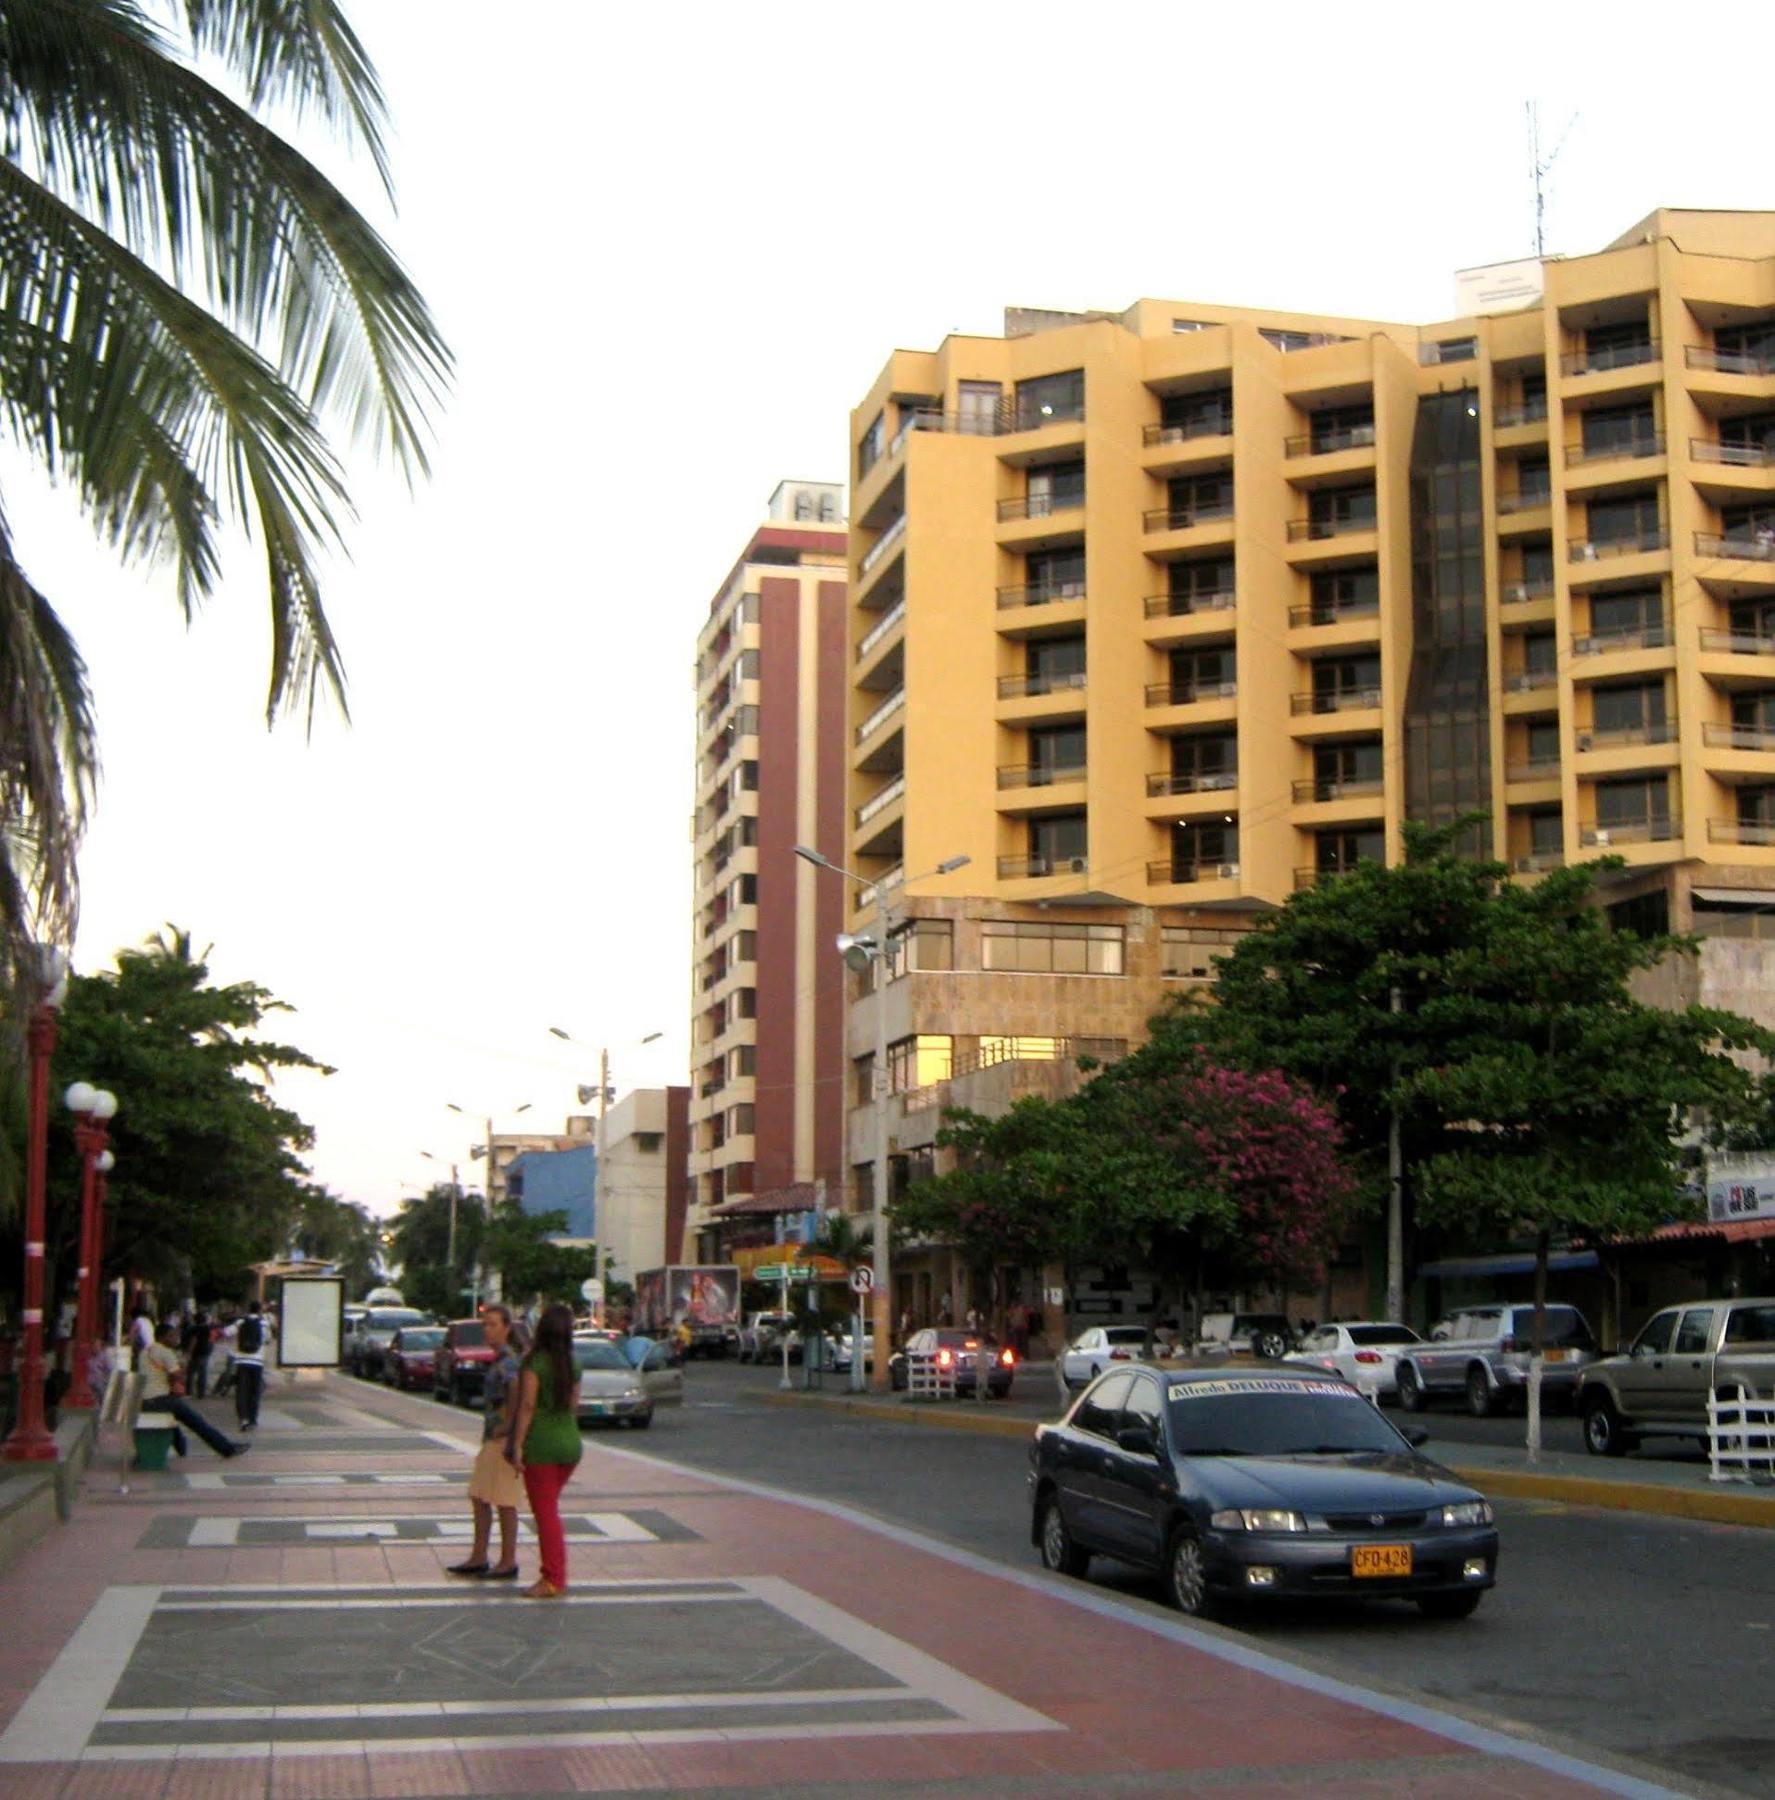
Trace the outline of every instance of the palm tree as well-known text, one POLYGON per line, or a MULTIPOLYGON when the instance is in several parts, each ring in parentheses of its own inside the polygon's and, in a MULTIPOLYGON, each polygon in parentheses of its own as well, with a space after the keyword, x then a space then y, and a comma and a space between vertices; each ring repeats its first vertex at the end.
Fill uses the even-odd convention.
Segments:
MULTIPOLYGON (((344 667, 323 606, 318 560, 338 543, 351 507, 328 425, 393 458, 411 480, 424 473, 426 414, 448 381, 451 359, 422 297, 386 244, 334 185, 259 116, 280 107, 297 123, 316 115, 370 161, 388 191, 384 96, 361 43, 333 0, 5 0, 0 30, 0 425, 53 479, 72 488, 101 542, 126 561, 165 561, 187 620, 217 582, 219 533, 233 526, 256 536, 264 554, 273 632, 267 722, 295 709, 311 719, 319 690, 344 703, 344 667), (199 61, 213 63, 245 102, 200 75, 199 61)), ((0 992, 17 992, 31 937, 68 938, 77 909, 76 856, 98 764, 86 666, 50 600, 29 581, 0 511, 0 992)))

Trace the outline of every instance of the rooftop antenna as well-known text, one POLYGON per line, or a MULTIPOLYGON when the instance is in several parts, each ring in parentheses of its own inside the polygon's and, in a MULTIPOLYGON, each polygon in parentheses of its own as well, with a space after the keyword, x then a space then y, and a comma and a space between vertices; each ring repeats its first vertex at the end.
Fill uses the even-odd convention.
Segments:
POLYGON ((1534 192, 1535 224, 1535 252, 1537 259, 1544 259, 1544 220, 1546 180, 1579 117, 1576 111, 1567 123, 1558 141, 1544 158, 1541 154, 1538 109, 1538 103, 1532 100, 1526 103, 1531 157, 1531 176, 1534 192))

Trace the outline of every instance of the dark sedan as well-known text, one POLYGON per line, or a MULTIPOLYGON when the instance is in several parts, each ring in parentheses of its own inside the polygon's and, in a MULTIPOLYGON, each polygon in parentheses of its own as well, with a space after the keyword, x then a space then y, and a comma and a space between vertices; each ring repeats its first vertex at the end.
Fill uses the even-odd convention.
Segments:
POLYGON ((1170 1601, 1187 1614, 1204 1615, 1219 1601, 1278 1597, 1411 1598, 1431 1617, 1465 1618, 1495 1580, 1499 1544, 1490 1503, 1418 1452, 1424 1433, 1402 1434, 1347 1382, 1305 1370, 1163 1372, 1137 1367, 1106 1372, 1083 1393, 1060 1424, 1038 1428, 1031 1452, 1032 1537, 1048 1569, 1077 1577, 1097 1553, 1159 1573, 1170 1601))

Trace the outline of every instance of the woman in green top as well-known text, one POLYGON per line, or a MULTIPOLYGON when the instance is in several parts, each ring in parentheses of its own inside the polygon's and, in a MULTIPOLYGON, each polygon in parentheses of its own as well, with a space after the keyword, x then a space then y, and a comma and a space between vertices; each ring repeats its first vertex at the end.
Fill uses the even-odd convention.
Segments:
POLYGON ((564 1303, 548 1305, 538 1321, 533 1349, 523 1366, 507 1456, 522 1477, 531 1506, 540 1547, 541 1577, 524 1594, 532 1598, 555 1598, 567 1591, 566 1546, 560 1518, 560 1494, 581 1456, 581 1443, 577 1419, 578 1374, 572 1345, 573 1314, 564 1303))

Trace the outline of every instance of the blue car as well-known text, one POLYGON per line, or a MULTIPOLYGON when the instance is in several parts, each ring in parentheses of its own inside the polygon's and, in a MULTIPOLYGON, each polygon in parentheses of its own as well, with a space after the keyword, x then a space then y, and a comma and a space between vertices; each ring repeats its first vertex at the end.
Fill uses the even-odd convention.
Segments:
POLYGON ((1468 1617, 1497 1578, 1498 1539, 1489 1502, 1418 1452, 1426 1433, 1401 1433, 1342 1378, 1306 1369, 1169 1372, 1138 1366, 1108 1371, 1085 1390, 1059 1424, 1038 1427, 1030 1453, 1031 1534, 1047 1569, 1071 1576, 1085 1575, 1092 1556, 1104 1556, 1158 1573, 1170 1601, 1186 1614, 1204 1617, 1218 1605, 1279 1597, 1402 1598, 1438 1618, 1468 1617))

